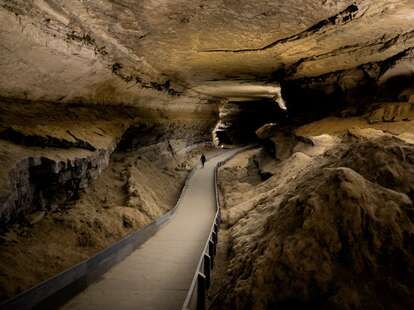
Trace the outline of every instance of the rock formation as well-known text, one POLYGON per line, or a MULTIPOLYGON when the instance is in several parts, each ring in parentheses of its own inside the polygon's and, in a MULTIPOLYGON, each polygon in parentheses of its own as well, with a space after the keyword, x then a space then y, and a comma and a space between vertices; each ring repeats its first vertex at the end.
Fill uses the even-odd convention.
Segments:
POLYGON ((239 168, 225 167, 222 172, 225 226, 229 227, 229 277, 220 279, 230 292, 228 296, 216 295, 224 307, 257 309, 295 305, 369 308, 399 302, 398 306, 412 306, 411 258, 412 156, 414 110, 414 2, 409 0, 141 0, 69 1, 53 0, 0 0, 0 253, 0 298, 8 297, 84 258, 152 220, 170 208, 198 149, 197 143, 213 140, 216 145, 226 146, 258 142, 265 150, 246 158, 239 168), (42 249, 37 240, 46 241, 48 231, 55 230, 56 239, 66 240, 68 258, 42 249), (59 262, 37 274, 35 269, 45 265, 46 257, 59 262), (101 186, 113 189, 101 200, 101 186), (155 179, 165 186, 165 192, 156 187, 155 179), (403 279, 399 266, 406 268, 407 279, 403 279), (13 271, 6 260, 18 266, 13 271), (368 283, 363 288, 357 277, 368 283), (388 300, 380 292, 391 293, 388 300), (232 186, 229 178, 238 179, 232 186))
POLYGON ((229 228, 227 273, 212 300, 212 309, 266 309, 273 308, 288 309, 293 307, 360 309, 372 308, 405 309, 413 306, 414 302, 411 288, 414 280, 413 239, 414 226, 412 221, 414 192, 413 145, 379 131, 374 136, 370 131, 364 130, 342 136, 342 141, 317 138, 314 146, 303 147, 278 164, 269 166, 258 153, 243 156, 253 156, 274 173, 265 183, 256 179, 243 167, 251 161, 241 164, 240 159, 223 167, 221 173, 225 209, 223 219, 229 228))
POLYGON ((25 1, 4 0, 0 2, 2 72, 0 93, 7 97, 65 102, 148 104, 171 103, 170 95, 191 94, 191 89, 210 80, 246 79, 252 81, 272 78, 287 81, 282 85, 291 104, 301 104, 294 100, 295 96, 307 97, 314 104, 325 95, 338 99, 355 101, 363 89, 374 90, 374 95, 404 99, 411 94, 412 71, 410 66, 414 31, 411 20, 414 10, 411 0, 363 0, 317 1, 313 0, 275 1, 206 1, 142 1, 138 4, 127 1, 96 3, 89 1, 78 2, 47 0, 25 1), (301 87, 301 94, 293 90, 301 87))

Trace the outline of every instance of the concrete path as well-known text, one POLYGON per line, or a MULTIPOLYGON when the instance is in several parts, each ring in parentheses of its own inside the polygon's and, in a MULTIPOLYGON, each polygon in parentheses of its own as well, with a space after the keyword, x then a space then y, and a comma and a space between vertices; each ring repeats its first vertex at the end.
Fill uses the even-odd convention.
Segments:
POLYGON ((123 261, 104 274, 102 279, 90 286, 61 308, 66 310, 75 309, 86 310, 90 309, 133 310, 176 310, 181 308, 190 285, 202 251, 207 240, 216 211, 213 181, 214 175, 214 168, 217 163, 233 155, 238 149, 234 149, 213 158, 207 162, 204 168, 198 169, 189 181, 188 186, 174 217, 167 223, 150 239, 123 261))

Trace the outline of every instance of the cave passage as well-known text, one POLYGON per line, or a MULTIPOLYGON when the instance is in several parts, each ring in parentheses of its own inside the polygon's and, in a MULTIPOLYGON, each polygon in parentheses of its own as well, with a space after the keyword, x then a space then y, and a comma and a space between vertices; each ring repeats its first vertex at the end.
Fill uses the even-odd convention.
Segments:
POLYGON ((0 310, 38 308, 52 296, 72 295, 78 285, 83 289, 98 272, 127 257, 126 264, 103 275, 95 285, 69 303, 70 309, 179 309, 195 275, 200 298, 184 310, 205 309, 213 310, 290 309, 298 305, 312 309, 414 309, 414 0, 96 0, 0 0, 0 310), (206 232, 213 229, 218 251, 211 273, 213 254, 204 245, 214 238, 206 232), (214 164, 240 149, 244 150, 215 169, 214 164), (196 169, 204 155, 211 158, 205 169, 196 169), (188 178, 192 174, 179 206, 175 207, 188 178), (221 225, 212 222, 217 207, 221 225))
POLYGON ((104 278, 90 286, 62 307, 63 310, 84 309, 91 307, 95 309, 115 309, 120 305, 125 309, 134 309, 138 304, 141 309, 181 309, 200 257, 200 252, 209 236, 212 223, 215 219, 216 214, 214 181, 214 169, 219 162, 230 158, 237 153, 238 149, 234 149, 223 153, 218 151, 210 157, 203 168, 199 166, 189 180, 186 188, 183 192, 175 215, 151 238, 124 260, 105 274, 104 278))
POLYGON ((257 142, 258 138, 255 131, 265 124, 270 123, 278 123, 286 118, 287 112, 283 109, 284 105, 279 105, 274 99, 266 98, 258 99, 246 101, 227 101, 220 107, 219 114, 219 120, 213 131, 213 140, 216 145, 242 145, 257 142))

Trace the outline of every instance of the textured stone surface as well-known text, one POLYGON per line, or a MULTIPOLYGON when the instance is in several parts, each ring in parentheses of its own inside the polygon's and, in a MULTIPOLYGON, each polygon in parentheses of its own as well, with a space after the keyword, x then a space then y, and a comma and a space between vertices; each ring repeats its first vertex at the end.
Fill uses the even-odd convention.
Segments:
POLYGON ((413 240, 414 236, 413 213, 414 147, 390 134, 371 129, 357 131, 340 139, 329 135, 313 137, 314 146, 307 145, 280 162, 271 161, 255 153, 243 154, 229 162, 220 169, 220 186, 223 197, 223 220, 229 236, 225 263, 217 260, 216 264, 226 264, 226 268, 214 279, 221 279, 217 288, 214 283, 210 309, 303 309, 409 309, 414 303, 412 284, 414 280, 413 240), (264 182, 257 181, 257 176, 250 174, 252 157, 258 160, 275 174, 264 182))
POLYGON ((410 120, 411 112, 412 108, 412 104, 408 102, 400 102, 396 103, 389 103, 381 104, 372 111, 368 116, 368 121, 371 123, 386 121, 390 122, 391 121, 406 121, 410 120))
MULTIPOLYGON (((179 185, 172 179, 181 169, 173 149, 182 149, 188 144, 208 139, 213 124, 219 119, 215 132, 216 143, 231 144, 257 139, 254 132, 265 123, 276 122, 281 130, 262 142, 276 159, 270 166, 261 165, 257 158, 248 161, 247 177, 242 179, 234 195, 241 204, 227 213, 227 224, 241 227, 233 237, 234 262, 229 270, 233 277, 228 283, 221 306, 229 308, 269 308, 298 300, 309 305, 319 305, 369 308, 366 298, 387 307, 389 300, 374 297, 377 290, 349 285, 365 278, 359 273, 367 260, 379 267, 376 274, 366 265, 368 286, 377 284, 395 300, 414 304, 410 293, 406 296, 406 287, 412 287, 412 241, 412 148, 390 138, 371 144, 364 141, 380 129, 394 134, 407 143, 413 143, 414 63, 414 2, 409 0, 216 0, 0 0, 0 180, 0 228, 22 215, 35 211, 29 222, 51 223, 50 212, 76 200, 93 179, 106 167, 115 148, 121 153, 131 152, 126 161, 109 167, 95 187, 97 191, 86 199, 92 208, 73 225, 74 206, 64 223, 68 226, 91 226, 71 231, 70 240, 84 248, 95 242, 103 247, 109 244, 108 237, 148 222, 163 212, 158 200, 165 186, 151 177, 161 170, 170 185, 179 185), (323 153, 338 141, 326 134, 345 132, 361 140, 367 149, 350 148, 344 160, 332 169, 323 169, 319 166, 331 155, 323 153), (343 278, 336 272, 339 243, 357 264, 348 264, 343 278), (118 222, 106 221, 101 212, 111 200, 108 185, 123 193, 111 202, 118 222), (402 276, 410 275, 407 282, 395 273, 392 279, 379 278, 383 269, 398 272, 398 265, 407 267, 402 276), (136 151, 148 152, 148 145, 163 145, 146 161, 142 161, 136 151), (369 249, 358 242, 371 233, 376 234, 376 248, 369 249), (333 231, 342 236, 357 235, 355 244, 334 239, 333 231), (312 175, 305 175, 308 164, 314 162, 320 169, 312 175), (176 163, 170 167, 160 165, 145 169, 163 159, 176 163), (327 116, 332 116, 295 130, 296 125, 327 116), (395 265, 380 261, 391 252, 395 265), (360 136, 359 128, 371 128, 366 136, 360 136), (354 201, 364 193, 361 209, 354 201), (310 139, 300 138, 310 132, 319 137, 310 139), (317 256, 327 252, 331 254, 326 261, 317 256), (93 230, 101 231, 98 238, 90 238, 93 230), (293 164, 274 168, 278 161, 293 164), (381 286, 386 281, 399 287, 381 286), (296 216, 295 210, 302 210, 304 215, 296 216), (403 190, 393 185, 405 184, 403 190), (249 191, 253 185, 259 192, 249 191), (161 191, 153 196, 153 188, 161 191), (288 112, 281 111, 286 103, 288 112)), ((39 281, 37 259, 44 263, 62 259, 68 247, 54 234, 57 256, 50 256, 42 240, 51 240, 49 232, 67 228, 59 221, 40 238, 36 234, 24 254, 18 245, 0 261, 3 269, 32 279, 22 279, 25 288, 39 281), (10 265, 23 267, 11 270, 10 265)), ((19 287, 3 276, 2 283, 12 284, 11 295, 19 291, 19 287)), ((62 269, 43 271, 42 279, 62 269)))
POLYGON ((91 180, 97 177, 103 169, 108 165, 110 151, 93 152, 79 149, 63 150, 49 150, 29 149, 6 142, 1 141, 0 145, 1 155, 1 162, 6 165, 0 175, 0 222, 3 226, 20 215, 38 209, 50 208, 53 204, 77 198, 80 190, 85 188, 91 180))
POLYGON ((88 258, 120 239, 152 222, 160 215, 171 209, 175 204, 185 179, 192 167, 199 163, 199 153, 202 151, 208 154, 211 148, 204 144, 186 148, 186 140, 170 140, 127 152, 115 151, 112 155, 108 166, 97 179, 91 182, 87 189, 79 191, 79 198, 56 205, 52 208, 30 214, 25 214, 24 218, 9 226, 6 232, 0 232, 0 301, 8 298, 47 279, 88 258))
POLYGON ((256 130, 256 135, 261 139, 267 139, 275 135, 278 129, 276 123, 267 123, 265 124, 256 130))
POLYGON ((191 113, 169 114, 164 111, 162 119, 158 114, 144 113, 140 109, 110 106, 99 106, 22 102, 13 102, 0 100, 0 163, 4 168, 0 170, 0 222, 1 226, 23 215, 35 210, 50 209, 65 202, 78 199, 79 195, 109 164, 110 156, 115 149, 124 150, 132 150, 177 137, 189 144, 209 140, 210 131, 215 121, 212 114, 205 109, 200 114, 193 107, 191 113))
MULTIPOLYGON (((363 65, 382 64, 375 71, 375 80, 383 84, 402 76, 412 76, 412 49, 414 45, 414 3, 410 0, 346 0, 240 1, 224 0, 168 1, 146 0, 137 2, 128 0, 112 1, 78 1, 32 0, 28 1, 2 0, 0 4, 0 55, 1 63, 0 92, 2 96, 75 102, 146 104, 154 100, 163 101, 180 93, 195 94, 185 90, 211 79, 256 79, 282 76, 291 79, 319 76, 333 72, 353 70, 363 65)), ((341 76, 339 84, 341 88, 352 88, 359 78, 365 80, 372 71, 362 70, 341 76)))

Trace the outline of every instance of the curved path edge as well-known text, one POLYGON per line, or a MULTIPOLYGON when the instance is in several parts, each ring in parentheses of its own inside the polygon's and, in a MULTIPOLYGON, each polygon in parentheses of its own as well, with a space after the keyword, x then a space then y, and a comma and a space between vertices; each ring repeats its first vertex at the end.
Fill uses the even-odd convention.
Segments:
POLYGON ((256 144, 239 148, 229 156, 223 160, 217 163, 214 169, 213 183, 216 212, 211 227, 210 232, 200 257, 189 289, 183 304, 180 310, 196 310, 205 309, 206 298, 207 296, 207 291, 211 284, 211 272, 214 266, 214 258, 216 253, 216 249, 218 241, 218 235, 221 222, 221 211, 218 187, 218 169, 227 162, 239 154, 249 149, 251 149, 257 146, 256 144))
POLYGON ((173 218, 163 225, 155 234, 121 262, 102 275, 100 279, 91 285, 63 306, 63 310, 104 310, 108 309, 127 310, 177 310, 181 308, 193 281, 194 273, 200 263, 200 256, 205 250, 206 241, 210 237, 212 225, 217 217, 217 209, 214 177, 217 164, 237 154, 242 149, 223 150, 219 155, 209 159, 203 168, 196 169, 189 180, 173 218))
POLYGON ((96 281, 106 272, 114 266, 122 261, 149 239, 167 222, 174 217, 176 211, 179 206, 186 189, 189 181, 197 169, 196 165, 188 175, 180 191, 179 197, 174 207, 154 221, 141 229, 128 235, 84 261, 72 266, 50 278, 45 280, 13 297, 0 303, 0 310, 56 309, 85 289, 96 281))

